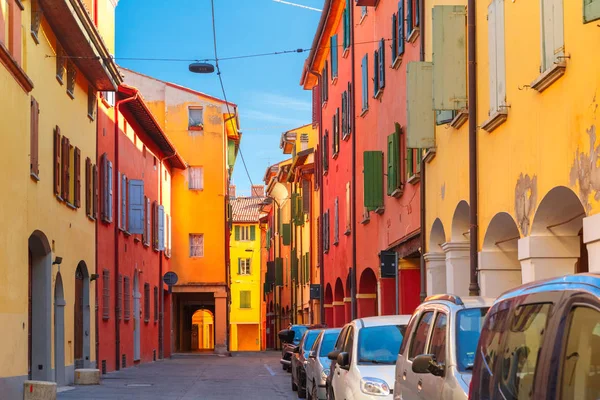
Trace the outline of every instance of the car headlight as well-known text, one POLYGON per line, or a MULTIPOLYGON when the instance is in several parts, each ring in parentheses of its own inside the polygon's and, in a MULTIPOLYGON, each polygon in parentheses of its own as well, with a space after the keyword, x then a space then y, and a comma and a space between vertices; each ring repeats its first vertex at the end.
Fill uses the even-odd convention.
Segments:
POLYGON ((322 380, 325 381, 326 381, 327 378, 330 372, 330 370, 328 369, 323 369, 321 375, 322 380))
POLYGON ((360 383, 361 391, 366 394, 378 396, 386 396, 390 394, 390 389, 388 385, 384 380, 370 377, 365 377, 367 378, 362 378, 360 383))

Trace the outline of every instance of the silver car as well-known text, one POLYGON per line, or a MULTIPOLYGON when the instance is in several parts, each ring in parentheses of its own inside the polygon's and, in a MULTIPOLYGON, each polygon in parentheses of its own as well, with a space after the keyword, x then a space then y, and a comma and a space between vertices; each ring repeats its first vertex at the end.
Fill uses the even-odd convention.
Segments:
POLYGON ((394 399, 411 400, 467 400, 477 345, 486 313, 493 303, 493 299, 478 297, 462 297, 447 295, 430 296, 416 310, 412 316, 396 362, 394 393, 394 399))
POLYGON ((324 400, 327 398, 326 393, 326 380, 329 370, 331 362, 327 357, 328 353, 332 351, 335 343, 342 328, 335 328, 333 329, 327 329, 320 332, 310 351, 307 364, 305 368, 306 374, 306 391, 307 399, 320 400, 324 400))

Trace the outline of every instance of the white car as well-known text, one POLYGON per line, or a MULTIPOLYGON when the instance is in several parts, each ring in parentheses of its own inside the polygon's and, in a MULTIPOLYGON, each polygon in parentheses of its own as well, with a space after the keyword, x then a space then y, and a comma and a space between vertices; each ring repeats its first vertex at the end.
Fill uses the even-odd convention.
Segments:
POLYGON ((362 318, 357 319, 344 326, 338 339, 343 345, 340 351, 332 351, 328 356, 332 361, 331 383, 329 389, 328 398, 344 400, 361 399, 392 399, 396 359, 402 342, 407 325, 410 319, 410 315, 402 315, 398 316, 385 316, 362 318))

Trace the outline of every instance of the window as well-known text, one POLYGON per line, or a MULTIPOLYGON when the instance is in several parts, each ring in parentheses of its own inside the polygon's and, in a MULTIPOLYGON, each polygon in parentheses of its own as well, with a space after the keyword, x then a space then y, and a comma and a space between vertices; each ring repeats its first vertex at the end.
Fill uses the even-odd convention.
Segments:
POLYGON ((147 282, 144 285, 144 323, 148 323, 150 319, 150 286, 147 282))
POLYGON ((331 65, 331 76, 332 80, 335 80, 338 76, 338 45, 337 34, 330 37, 330 43, 331 65))
POLYGON ((410 346, 408 358, 412 360, 419 355, 424 354, 427 339, 432 321, 433 317, 433 312, 429 311, 424 313, 419 322, 413 335, 410 346))
POLYGON ((203 107, 188 107, 188 130, 203 130, 203 107))
POLYGON ((203 190, 203 167, 195 167, 188 167, 188 176, 189 180, 188 184, 189 190, 203 190))
MULTIPOLYGON (((547 303, 521 306, 517 308, 511 318, 502 353, 505 357, 500 364, 499 381, 499 388, 504 399, 534 399, 533 386, 534 377, 548 318, 551 311, 552 305, 547 303)), ((463 360, 464 353, 459 346, 461 342, 458 338, 457 366, 459 371, 464 371, 466 367, 473 365, 468 363, 463 360)), ((464 343, 472 348, 473 353, 476 349, 476 344, 464 343)), ((472 335, 470 340, 478 341, 478 335, 472 335)), ((462 328, 463 324, 460 320, 458 329, 462 328)))
POLYGON ((436 117, 436 125, 442 125, 450 123, 453 120, 457 113, 455 110, 437 110, 435 111, 436 117))
POLYGON ((351 4, 351 0, 346 0, 345 8, 343 14, 343 48, 345 52, 350 46, 351 42, 351 36, 352 32, 350 23, 351 19, 351 13, 353 9, 351 4))
POLYGON ((595 309, 581 306, 573 309, 570 313, 570 321, 565 352, 562 361, 562 400, 588 399, 600 399, 600 381, 597 376, 600 371, 600 312, 595 309))
POLYGON ((401 164, 400 159, 400 134, 398 126, 395 132, 388 136, 387 167, 387 195, 390 196, 396 195, 398 190, 402 188, 400 168, 401 164))
POLYGON ((31 176, 38 180, 39 178, 39 104, 36 99, 32 95, 30 105, 30 172, 31 176))
POLYGON ((308 359, 309 352, 315 343, 316 340, 320 332, 319 330, 310 330, 307 334, 303 336, 302 344, 301 345, 302 349, 301 351, 303 352, 305 359, 308 359))
POLYGON ((150 199, 147 197, 144 198, 145 204, 145 223, 143 237, 142 237, 144 245, 149 246, 150 242, 151 228, 151 208, 150 199))
POLYGON ((489 385, 493 381, 492 377, 496 370, 497 362, 503 360, 501 351, 501 347, 506 331, 506 322, 508 321, 509 309, 505 309, 488 316, 488 321, 485 328, 481 332, 479 341, 481 346, 479 353, 476 357, 483 357, 483 363, 481 363, 483 367, 479 372, 478 380, 479 386, 479 394, 474 396, 475 399, 487 399, 499 397, 497 385, 489 385))
POLYGON ((379 65, 380 65, 379 55, 380 55, 379 51, 380 49, 374 51, 373 62, 373 97, 378 99, 380 87, 380 76, 379 78, 380 73, 380 69, 379 65))
POLYGON ((332 142, 332 155, 334 158, 338 155, 339 151, 340 140, 339 129, 339 113, 340 111, 338 107, 332 118, 332 131, 333 135, 332 142))
POLYGON ((334 245, 338 245, 339 241, 339 200, 337 196, 334 200, 334 232, 333 243, 334 245))
POLYGON ((240 291, 240 308, 244 309, 248 309, 251 308, 251 292, 249 291, 240 291))
POLYGON ((358 334, 357 352, 358 356, 357 363, 360 365, 395 365, 398 353, 405 333, 406 327, 398 325, 390 325, 386 326, 381 326, 369 327, 361 329, 358 334))
POLYGON ((154 321, 155 323, 158 322, 159 318, 159 296, 158 287, 155 286, 153 289, 154 295, 154 321))
POLYGON ((238 274, 241 275, 250 275, 251 273, 251 258, 241 259, 242 258, 238 259, 238 274))
POLYGON ((81 208, 81 152, 79 148, 75 147, 73 151, 73 165, 74 173, 73 190, 74 188, 73 195, 73 203, 76 208, 81 208))
POLYGON ((124 320, 128 321, 129 319, 130 321, 131 313, 131 299, 130 282, 130 278, 126 276, 124 279, 124 320))
POLYGON ((38 0, 33 0, 31 3, 31 33, 34 40, 39 45, 39 29, 41 24, 42 16, 42 10, 39 4, 38 0))
POLYGON ((64 51, 62 47, 59 43, 57 43, 56 54, 56 77, 57 79, 61 85, 64 83, 64 78, 66 67, 66 62, 65 55, 64 51))
POLYGON ((318 357, 322 358, 327 357, 328 353, 334 350, 334 346, 336 341, 338 337, 338 331, 332 331, 330 332, 324 332, 318 357))
POLYGON ((240 226, 238 225, 234 227, 235 236, 235 240, 238 241, 252 241, 256 240, 256 226, 240 226))
POLYGON ((164 251, 164 214, 164 205, 159 205, 155 200, 153 203, 153 216, 154 214, 153 223, 153 249, 156 251, 164 251))
POLYGON ((322 144, 323 154, 322 160, 323 168, 323 172, 324 176, 328 171, 329 161, 329 131, 327 130, 326 129, 323 138, 323 146, 322 144))
POLYGON ((393 64, 398 56, 398 20, 397 22, 398 17, 396 13, 395 12, 392 16, 392 20, 391 24, 392 30, 392 46, 391 44, 392 52, 392 62, 393 64))
POLYGON ((433 354, 437 363, 441 365, 445 364, 446 352, 446 346, 447 334, 446 330, 447 326, 447 318, 446 314, 438 313, 434 327, 431 339, 429 354, 433 354))
POLYGON ((588 23, 595 20, 600 19, 600 0, 584 0, 584 23, 588 23))
POLYGON ((563 0, 541 0, 541 7, 542 21, 541 25, 542 33, 542 72, 549 70, 557 64, 565 61, 564 55, 564 29, 563 0))
POLYGON ((377 91, 375 91, 376 95, 380 91, 384 89, 385 85, 385 68, 386 70, 385 61, 385 39, 382 38, 379 43, 379 48, 377 52, 378 70, 377 76, 378 80, 377 91))
POLYGON ((377 151, 365 151, 363 154, 363 168, 364 200, 364 206, 370 211, 378 210, 384 206, 383 197, 383 152, 377 151))
POLYGON ((74 98, 75 92, 76 77, 77 71, 74 64, 68 60, 67 65, 67 94, 72 98, 74 98))
POLYGON ((323 106, 327 101, 328 99, 328 87, 329 83, 328 68, 328 63, 329 62, 325 61, 325 65, 322 71, 321 78, 321 101, 323 106))
POLYGON ((88 116, 92 122, 95 118, 97 106, 97 94, 96 92, 91 85, 88 85, 88 116))
POLYGON ((420 0, 407 0, 406 24, 407 22, 407 41, 413 41, 416 37, 415 33, 418 32, 419 22, 419 4, 420 0))
POLYGON ((194 258, 199 257, 204 257, 204 234, 189 234, 190 257, 194 258))
POLYGON ((363 58, 361 63, 362 77, 362 111, 365 112, 368 108, 368 53, 363 58))
POLYGON ((120 273, 118 277, 117 292, 117 297, 116 301, 117 305, 117 319, 120 321, 122 318, 122 310, 121 305, 123 301, 123 277, 120 273))
POLYGON ((109 270, 104 269, 102 274, 103 278, 102 293, 103 293, 102 304, 103 319, 108 321, 110 313, 110 283, 109 270))
POLYGON ((112 162, 108 158, 106 153, 104 153, 101 159, 102 165, 101 164, 102 170, 102 208, 101 206, 102 220, 108 223, 112 222, 113 211, 113 169, 112 162))
POLYGON ((347 181, 346 185, 346 189, 345 216, 345 234, 348 235, 351 233, 351 183, 347 181))
POLYGON ((119 205, 118 224, 120 229, 124 231, 127 229, 127 211, 128 203, 127 199, 128 189, 128 180, 125 174, 119 173, 119 178, 120 184, 118 189, 119 205))
POLYGON ((70 170, 69 166, 70 158, 69 146, 70 148, 69 139, 63 136, 61 139, 61 146, 60 155, 59 168, 61 172, 60 181, 60 194, 61 200, 68 201, 69 191, 69 180, 70 176, 69 175, 70 170))
POLYGON ((341 113, 342 115, 341 120, 342 140, 348 140, 350 135, 352 126, 351 113, 351 102, 350 98, 351 86, 351 82, 348 85, 348 90, 342 93, 342 107, 341 113))
POLYGON ((505 33, 504 4, 504 0, 493 0, 488 9, 488 40, 489 62, 490 103, 489 116, 501 111, 506 111, 505 105, 506 101, 506 84, 505 61, 505 33))
MULTIPOLYGON (((407 151, 406 164, 407 178, 410 182, 420 171, 420 166, 422 159, 422 154, 421 149, 416 149, 409 148, 407 151)), ((415 182, 414 180, 411 181, 415 182)))
POLYGON ((405 11, 404 0, 400 0, 398 4, 397 29, 397 56, 400 57, 404 54, 405 50, 405 37, 406 39, 405 30, 405 11))
POLYGON ((352 326, 350 326, 348 330, 348 333, 342 351, 348 353, 348 357, 349 363, 351 362, 353 355, 353 350, 354 334, 354 330, 352 326))
POLYGON ((329 250, 330 242, 330 231, 329 224, 330 226, 329 215, 329 210, 327 210, 323 215, 323 219, 322 234, 323 250, 326 254, 329 250))

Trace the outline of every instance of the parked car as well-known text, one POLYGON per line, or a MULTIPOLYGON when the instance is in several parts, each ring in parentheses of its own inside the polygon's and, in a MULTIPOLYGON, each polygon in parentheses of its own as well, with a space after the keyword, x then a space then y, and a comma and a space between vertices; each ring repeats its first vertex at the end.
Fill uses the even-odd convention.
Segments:
POLYGON ((282 369, 291 372, 291 360, 294 348, 298 346, 303 335, 307 330, 312 329, 326 328, 326 326, 316 324, 314 325, 291 325, 286 329, 279 331, 278 336, 282 343, 282 355, 280 362, 282 365, 282 369))
POLYGON ((335 343, 342 328, 325 329, 320 332, 309 353, 309 358, 305 368, 306 374, 306 389, 307 399, 312 400, 324 400, 327 398, 326 387, 326 381, 331 363, 327 356, 329 352, 333 351, 335 343))
POLYGON ((335 365, 332 363, 330 375, 331 377, 328 398, 333 399, 378 399, 385 398, 392 399, 392 388, 396 358, 403 339, 410 316, 406 315, 399 316, 384 316, 363 318, 357 319, 344 326, 339 337, 344 343, 340 350, 335 350, 328 354, 328 358, 336 360, 335 365))
POLYGON ((486 317, 477 349, 469 398, 473 400, 489 399, 584 400, 600 398, 600 274, 577 274, 527 284, 504 294, 496 300, 486 317))
POLYGON ((493 299, 478 297, 461 297, 450 295, 435 295, 427 298, 414 312, 409 325, 406 336, 397 358, 394 389, 394 398, 405 400, 467 400, 476 348, 485 316, 489 308, 493 303, 493 299))
POLYGON ((305 367, 307 363, 310 351, 317 337, 321 330, 314 329, 312 330, 307 330, 304 334, 299 345, 294 349, 291 361, 291 382, 292 390, 298 392, 298 398, 306 398, 306 380, 305 367))

